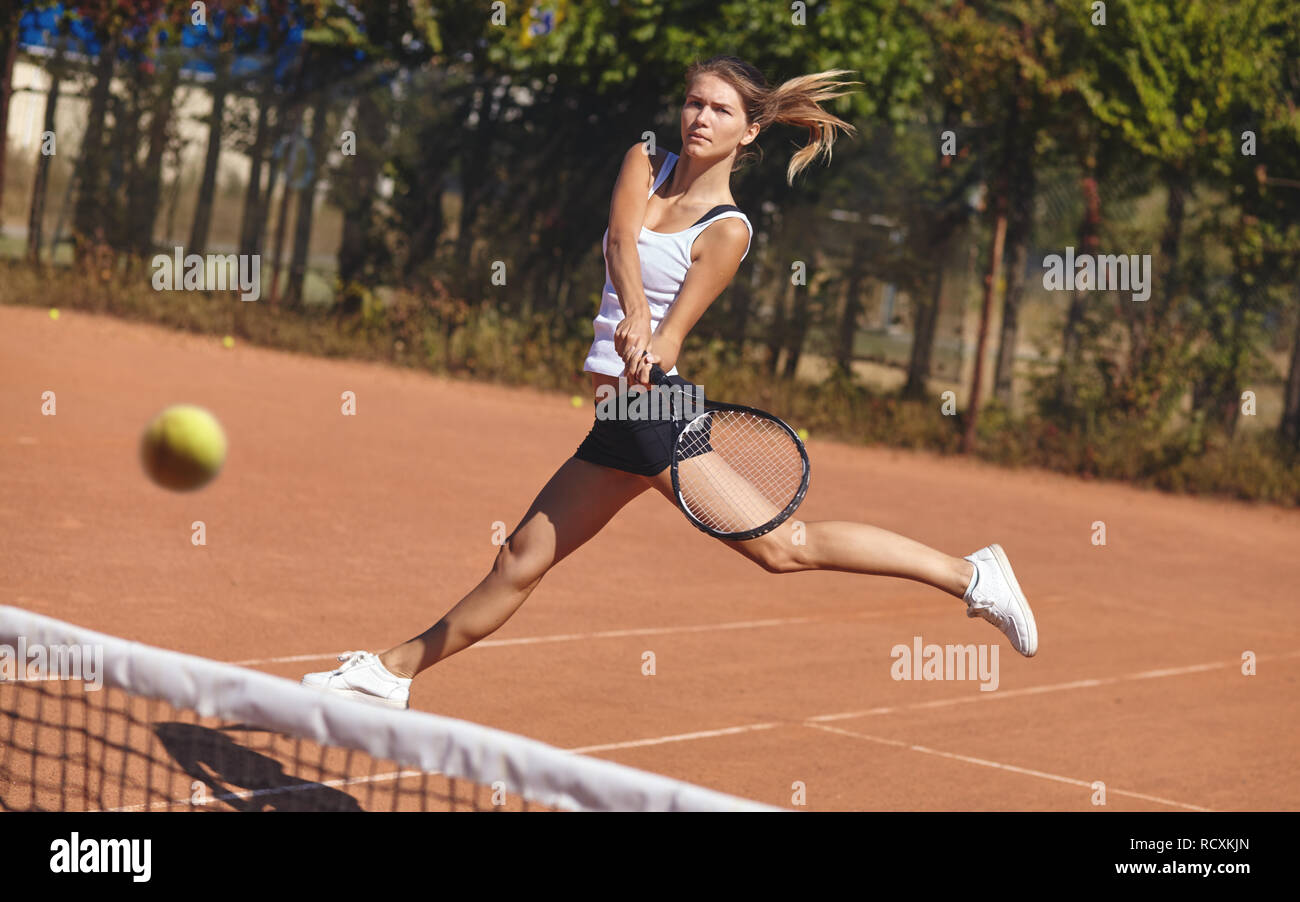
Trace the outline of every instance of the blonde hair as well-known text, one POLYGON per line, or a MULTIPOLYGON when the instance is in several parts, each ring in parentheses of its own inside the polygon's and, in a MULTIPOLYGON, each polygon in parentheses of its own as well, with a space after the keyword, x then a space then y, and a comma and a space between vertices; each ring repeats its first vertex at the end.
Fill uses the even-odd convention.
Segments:
MULTIPOLYGON (((787 124, 808 129, 809 141, 793 155, 788 167, 787 180, 792 185, 795 176, 820 155, 830 160, 837 128, 851 136, 857 132, 853 126, 823 109, 820 103, 852 93, 848 86, 863 83, 837 80, 840 75, 850 74, 851 70, 833 69, 790 79, 775 87, 769 86, 761 71, 735 56, 715 56, 703 62, 696 62, 687 69, 686 82, 688 88, 699 75, 712 74, 730 83, 741 96, 748 122, 760 125, 760 132, 773 124, 787 124)), ((760 148, 756 154, 746 151, 738 156, 735 169, 762 155, 760 148)))

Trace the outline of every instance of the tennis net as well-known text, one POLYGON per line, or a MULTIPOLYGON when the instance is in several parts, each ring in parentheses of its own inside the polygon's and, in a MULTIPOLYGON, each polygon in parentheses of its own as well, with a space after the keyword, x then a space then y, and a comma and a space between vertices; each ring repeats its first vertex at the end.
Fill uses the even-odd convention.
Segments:
POLYGON ((119 811, 180 810, 426 810, 750 811, 779 809, 603 760, 582 756, 486 726, 420 712, 395 710, 329 695, 269 674, 112 637, 17 608, 0 606, 0 810, 119 811))

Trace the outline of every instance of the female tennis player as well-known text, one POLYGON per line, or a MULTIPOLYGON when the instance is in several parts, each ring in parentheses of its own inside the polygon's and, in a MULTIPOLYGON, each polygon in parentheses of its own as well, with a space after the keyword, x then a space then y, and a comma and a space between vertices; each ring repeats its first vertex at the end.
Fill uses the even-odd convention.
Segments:
MULTIPOLYGON (((851 135, 854 128, 819 106, 855 83, 837 81, 844 69, 805 75, 771 88, 756 68, 734 57, 720 56, 689 67, 680 119, 681 154, 661 151, 650 157, 641 143, 626 152, 614 189, 604 247, 607 280, 585 367, 598 400, 633 385, 649 386, 650 366, 657 364, 680 385, 675 366, 685 338, 708 307, 730 282, 748 251, 752 234, 749 220, 734 204, 729 183, 739 155, 769 126, 780 122, 808 130, 810 139, 788 163, 788 182, 821 154, 829 159, 837 128, 851 135)), ((672 421, 598 417, 587 437, 547 483, 499 551, 491 571, 441 619, 422 634, 383 653, 348 652, 338 670, 305 675, 303 684, 405 709, 413 676, 492 633, 506 622, 552 568, 596 534, 622 507, 650 488, 677 502, 669 472, 674 444, 672 421)), ((1001 630, 1019 653, 1032 657, 1038 648, 1035 619, 1002 549, 994 544, 959 559, 873 525, 836 521, 805 522, 802 543, 796 544, 789 520, 759 538, 724 543, 773 574, 822 569, 905 578, 931 585, 965 601, 970 617, 982 617, 1001 630)))

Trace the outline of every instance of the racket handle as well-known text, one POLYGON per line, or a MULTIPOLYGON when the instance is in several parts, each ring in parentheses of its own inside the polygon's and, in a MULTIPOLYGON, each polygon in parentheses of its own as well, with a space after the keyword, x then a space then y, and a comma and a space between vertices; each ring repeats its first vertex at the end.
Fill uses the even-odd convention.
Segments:
POLYGON ((668 377, 658 364, 652 364, 650 371, 650 381, 657 385, 665 385, 669 384, 668 377))

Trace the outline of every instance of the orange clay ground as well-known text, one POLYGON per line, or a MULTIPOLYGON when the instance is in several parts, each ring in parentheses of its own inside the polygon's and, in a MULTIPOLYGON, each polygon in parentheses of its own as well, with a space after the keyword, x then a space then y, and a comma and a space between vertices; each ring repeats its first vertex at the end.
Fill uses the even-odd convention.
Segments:
MULTIPOLYGON (((1012 472, 971 461, 826 442, 812 436, 813 482, 799 518, 867 521, 961 555, 996 540, 1008 551, 1039 620, 1040 654, 1026 661, 953 597, 905 581, 835 573, 769 574, 691 527, 659 494, 648 492, 628 506, 597 538, 558 566, 498 634, 432 669, 415 682, 412 707, 474 721, 765 802, 792 808, 798 783, 810 810, 1212 810, 1300 808, 1295 748, 1300 740, 1300 511, 1162 494, 1039 472, 1012 472), (895 681, 891 649, 918 636, 927 644, 1001 643, 999 688, 981 692, 978 681, 895 681), (1106 808, 1093 806, 1095 780, 1106 784, 1106 808), (1092 544, 1094 521, 1105 522, 1107 545, 1092 544), (1257 656, 1257 675, 1242 675, 1245 652, 1257 656), (644 653, 653 652, 656 674, 643 675, 644 653)), ((586 435, 592 412, 559 395, 456 381, 380 366, 275 352, 72 312, 54 322, 43 310, 0 307, 0 601, 150 644, 234 662, 295 679, 347 649, 381 650, 426 628, 480 578, 494 560, 493 521, 512 529, 541 486, 586 435), (139 430, 163 406, 183 400, 211 408, 225 424, 232 450, 220 479, 196 495, 170 494, 147 483, 138 463, 139 430), (190 523, 206 522, 208 546, 191 546, 190 523), (340 415, 344 392, 356 392, 358 416, 340 415), (41 415, 44 392, 57 394, 57 416, 41 415)))

